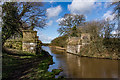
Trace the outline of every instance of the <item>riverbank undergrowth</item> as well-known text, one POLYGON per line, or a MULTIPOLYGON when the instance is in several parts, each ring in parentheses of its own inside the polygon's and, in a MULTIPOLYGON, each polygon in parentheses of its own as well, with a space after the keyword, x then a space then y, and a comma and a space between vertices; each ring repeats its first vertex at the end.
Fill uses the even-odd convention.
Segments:
MULTIPOLYGON (((18 50, 12 49, 8 49, 4 50, 2 58, 3 61, 1 62, 3 62, 2 67, 2 80, 51 80, 49 79, 55 80, 60 78, 55 78, 55 74, 57 73, 54 73, 58 70, 52 72, 48 72, 49 65, 53 64, 52 56, 50 56, 48 52, 44 51, 42 51, 42 53, 38 55, 32 54, 34 53, 29 53, 18 50)), ((62 72, 60 71, 60 69, 58 73, 62 72)))

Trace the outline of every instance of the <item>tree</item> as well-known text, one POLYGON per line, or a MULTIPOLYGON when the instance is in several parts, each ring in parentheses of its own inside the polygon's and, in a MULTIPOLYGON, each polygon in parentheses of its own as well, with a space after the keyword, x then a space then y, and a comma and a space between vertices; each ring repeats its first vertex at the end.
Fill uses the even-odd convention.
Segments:
POLYGON ((4 3, 2 7, 3 9, 3 14, 2 21, 3 19, 2 32, 2 44, 4 44, 5 40, 6 40, 13 34, 17 32, 20 32, 19 28, 20 26, 20 21, 18 21, 18 18, 17 7, 13 6, 16 4, 12 2, 13 3, 4 3))
POLYGON ((104 21, 104 28, 103 26, 104 36, 106 38, 110 38, 111 37, 111 33, 114 29, 115 25, 116 24, 112 23, 111 22, 108 18, 107 21, 104 21))
POLYGON ((51 41, 51 45, 56 46, 65 47, 67 44, 66 39, 67 41, 67 35, 63 35, 65 36, 61 36, 56 38, 51 41))
POLYGON ((78 32, 76 26, 73 26, 71 30, 71 36, 74 37, 78 37, 78 32))
MULTIPOLYGON (((61 26, 61 28, 58 29, 58 31, 60 33, 60 35, 64 34, 64 35, 68 35, 71 36, 71 33, 76 33, 72 31, 76 31, 77 34, 77 31, 76 30, 77 30, 78 27, 84 24, 84 21, 85 21, 85 16, 84 15, 75 15, 75 14, 65 14, 64 17, 57 21, 59 22, 59 26, 61 26), (74 27, 74 28, 73 27, 74 27), (73 28, 73 29, 72 28, 73 28), (76 29, 75 29, 76 28, 76 29)), ((72 35, 73 35, 73 34, 72 35)))
POLYGON ((44 5, 40 2, 41 3, 23 2, 5 2, 2 6, 3 11, 2 14, 3 12, 2 20, 3 18, 2 34, 2 43, 3 45, 5 41, 9 38, 16 33, 20 33, 21 35, 21 30, 26 29, 32 29, 32 30, 36 27, 43 28, 46 24, 45 14, 45 10, 41 7, 44 5))
POLYGON ((95 21, 86 22, 84 26, 80 28, 83 34, 84 33, 90 33, 92 37, 93 40, 98 40, 101 36, 101 38, 105 37, 103 38, 110 38, 111 36, 111 32, 114 30, 115 24, 113 23, 108 19, 107 20, 95 21))
POLYGON ((19 11, 18 10, 19 15, 19 19, 22 21, 22 28, 25 29, 34 29, 34 27, 38 27, 43 28, 46 24, 45 20, 46 22, 45 9, 41 6, 43 6, 43 3, 39 2, 35 3, 37 2, 21 2, 16 5, 17 6, 19 11), (26 28, 23 24, 27 24, 26 28))
POLYGON ((113 3, 109 5, 112 6, 114 6, 113 13, 113 14, 116 13, 116 15, 115 19, 118 19, 118 29, 120 29, 120 1, 116 2, 111 2, 113 3))
POLYGON ((80 28, 83 34, 84 33, 89 33, 91 36, 93 41, 94 40, 98 40, 99 37, 102 32, 100 31, 102 30, 104 25, 102 21, 89 21, 91 22, 86 22, 84 26, 80 28))

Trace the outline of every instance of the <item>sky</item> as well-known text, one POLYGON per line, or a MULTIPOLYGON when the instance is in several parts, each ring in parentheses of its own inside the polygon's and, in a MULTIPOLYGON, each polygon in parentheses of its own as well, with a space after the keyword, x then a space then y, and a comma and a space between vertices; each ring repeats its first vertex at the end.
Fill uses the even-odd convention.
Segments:
POLYGON ((43 29, 33 29, 38 32, 37 35, 38 35, 40 40, 44 43, 49 43, 52 42, 50 41, 59 36, 59 33, 56 31, 61 27, 58 25, 60 20, 62 20, 62 17, 66 14, 81 14, 85 15, 86 19, 86 21, 99 20, 105 19, 105 21, 108 17, 111 21, 114 17, 114 15, 112 15, 112 13, 113 7, 109 7, 108 9, 108 5, 112 2, 96 2, 96 0, 91 0, 91 2, 86 2, 77 0, 73 0, 70 2, 51 2, 53 1, 48 2, 44 2, 44 6, 46 10, 47 22, 47 24, 45 28, 43 29))

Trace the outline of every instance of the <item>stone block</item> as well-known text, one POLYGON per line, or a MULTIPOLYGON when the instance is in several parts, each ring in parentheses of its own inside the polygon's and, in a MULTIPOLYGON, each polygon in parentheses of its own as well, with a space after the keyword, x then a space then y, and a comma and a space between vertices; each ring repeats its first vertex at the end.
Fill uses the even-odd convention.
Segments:
POLYGON ((36 49, 37 43, 33 43, 23 42, 23 43, 22 47, 23 51, 31 52, 32 53, 36 53, 36 49))

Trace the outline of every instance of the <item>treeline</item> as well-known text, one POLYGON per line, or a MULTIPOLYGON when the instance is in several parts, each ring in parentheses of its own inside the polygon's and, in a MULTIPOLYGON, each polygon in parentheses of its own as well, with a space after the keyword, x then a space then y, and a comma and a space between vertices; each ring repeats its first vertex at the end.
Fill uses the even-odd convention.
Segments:
POLYGON ((66 47, 67 43, 66 41, 68 37, 66 36, 68 35, 66 35, 58 37, 53 40, 52 40, 50 45, 55 46, 66 47))
POLYGON ((42 46, 49 46, 51 44, 49 43, 42 43, 42 46))

